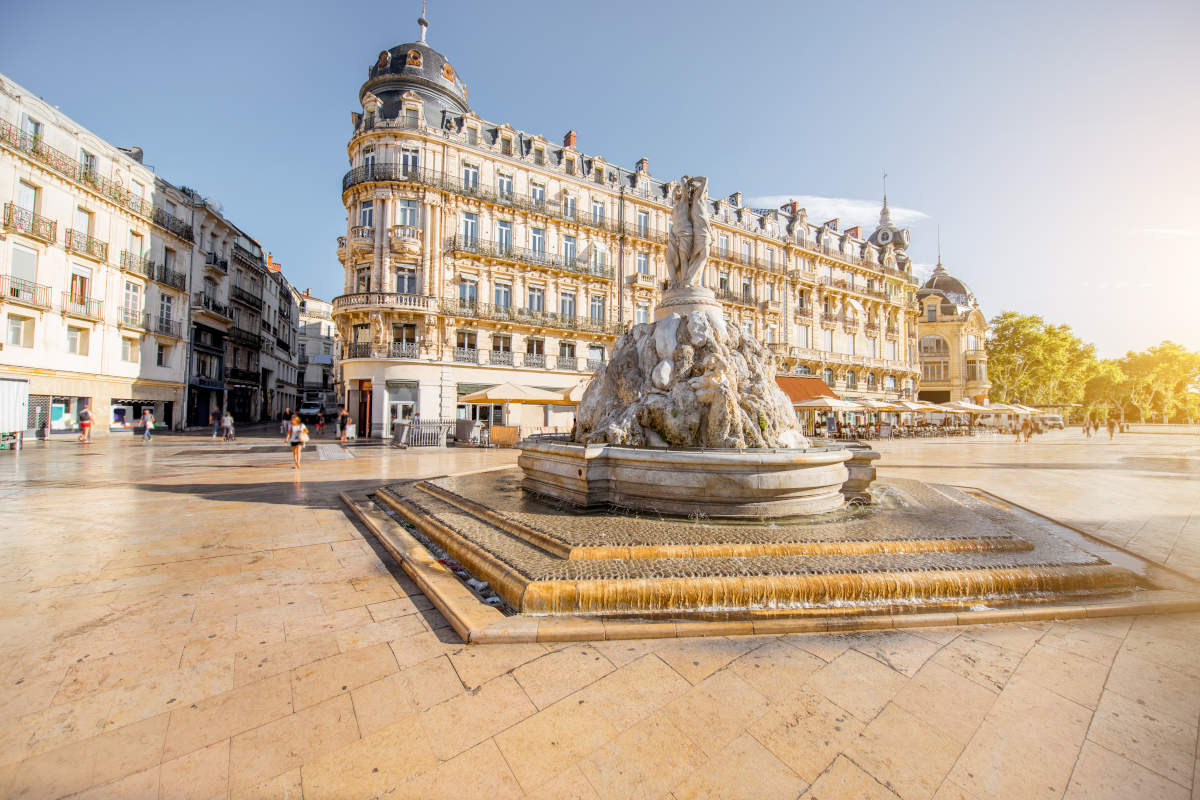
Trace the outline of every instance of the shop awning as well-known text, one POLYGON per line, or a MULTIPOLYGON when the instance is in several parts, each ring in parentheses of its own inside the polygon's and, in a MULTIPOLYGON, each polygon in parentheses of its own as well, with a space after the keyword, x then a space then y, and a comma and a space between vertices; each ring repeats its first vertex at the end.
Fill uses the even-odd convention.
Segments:
POLYGON ((775 381, 788 397, 793 405, 817 397, 833 397, 837 399, 838 395, 819 377, 803 377, 777 376, 775 381))

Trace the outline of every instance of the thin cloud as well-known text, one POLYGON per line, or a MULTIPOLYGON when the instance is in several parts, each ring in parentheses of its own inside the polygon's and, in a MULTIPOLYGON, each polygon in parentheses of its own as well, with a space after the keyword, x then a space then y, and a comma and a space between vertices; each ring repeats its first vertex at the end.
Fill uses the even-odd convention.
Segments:
POLYGON ((1142 229, 1143 233, 1160 238, 1185 239, 1200 238, 1200 231, 1172 228, 1151 227, 1142 229))
POLYGON ((923 283, 930 277, 935 266, 934 264, 926 264, 913 262, 912 267, 913 275, 917 278, 919 282, 923 283))
MULTIPOLYGON (((818 223, 834 218, 840 219, 843 227, 859 224, 873 228, 881 209, 881 201, 816 196, 800 194, 785 195, 781 194, 750 198, 746 204, 756 208, 776 208, 795 200, 800 206, 807 209, 809 220, 818 223)), ((893 223, 902 226, 927 218, 927 214, 917 210, 889 205, 893 223)))

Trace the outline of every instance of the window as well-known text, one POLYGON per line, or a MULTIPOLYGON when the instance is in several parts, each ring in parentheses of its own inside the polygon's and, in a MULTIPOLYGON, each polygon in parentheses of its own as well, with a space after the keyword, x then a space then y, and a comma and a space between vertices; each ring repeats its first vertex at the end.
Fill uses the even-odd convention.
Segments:
POLYGON ((598 224, 604 221, 604 200, 592 200, 592 222, 598 224))
POLYGON ((359 225, 365 227, 373 227, 373 201, 363 201, 360 205, 359 225))
POLYGON ((406 324, 392 324, 392 339, 394 343, 406 344, 409 345, 416 344, 416 325, 411 323, 406 324))
POLYGON ((462 280, 459 284, 459 299, 461 303, 473 304, 477 302, 477 293, 478 289, 476 281, 462 280))
POLYGON ((478 145, 478 136, 479 132, 477 127, 472 126, 467 127, 467 143, 470 145, 478 145))
POLYGON ((175 217, 177 209, 175 203, 170 201, 166 201, 164 207, 166 212, 168 216, 175 217))
POLYGON ((492 350, 495 352, 512 352, 511 335, 507 334, 493 334, 491 338, 492 344, 492 350))
POLYGON ((531 337, 526 339, 526 353, 532 355, 544 356, 544 340, 540 338, 533 338, 531 337))
POLYGON ((542 287, 531 287, 528 288, 528 301, 527 305, 529 310, 539 312, 544 311, 545 301, 545 289, 542 287))
POLYGON ((809 327, 806 325, 796 325, 796 345, 803 348, 809 348, 809 327))
POLYGON ((876 390, 877 380, 875 374, 871 373, 867 373, 867 386, 868 390, 876 390))
POLYGON ((463 164, 463 180, 464 188, 473 189, 477 189, 479 185, 479 170, 478 166, 467 164, 463 164))
POLYGON ((494 287, 494 305, 500 308, 507 308, 511 307, 512 299, 512 288, 511 284, 505 283, 496 283, 494 287))
POLYGON ((497 221, 496 228, 496 239, 497 249, 502 253, 506 253, 510 251, 512 247, 512 223, 508 221, 497 221))
POLYGON ((158 344, 156 352, 156 365, 159 367, 170 367, 170 347, 160 344, 158 344))
POLYGON ((594 267, 602 269, 607 265, 607 250, 597 242, 592 249, 593 259, 592 259, 594 267))
POLYGON ((475 350, 477 345, 476 333, 473 331, 458 331, 456 337, 456 347, 460 349, 475 350))
POLYGON ((89 292, 91 276, 91 270, 81 265, 72 265, 70 279, 70 299, 72 303, 81 304, 86 303, 89 297, 89 292))
POLYGON ((9 294, 13 297, 21 297, 23 292, 33 292, 32 284, 36 283, 37 265, 37 251, 15 243, 11 247, 10 269, 13 280, 9 288, 9 294))
POLYGON ((84 150, 80 150, 80 165, 81 177, 86 181, 94 181, 97 173, 97 163, 95 155, 84 150))
POLYGON ((417 294, 416 270, 411 267, 403 266, 396 269, 396 286, 395 291, 404 294, 417 294))
POLYGON ((776 325, 772 324, 768 325, 766 333, 766 343, 773 343, 776 341, 777 333, 776 325))
POLYGON ((32 318, 9 313, 7 331, 7 345, 25 348, 33 348, 34 321, 32 318))
POLYGON ((501 140, 501 153, 510 157, 513 153, 513 140, 509 137, 503 137, 501 140))
POLYGON ((636 307, 635 318, 636 323, 640 324, 649 323, 649 304, 644 302, 639 302, 636 307))
POLYGON ((742 287, 742 298, 749 301, 753 300, 753 289, 752 282, 744 277, 742 287))
POLYGON ((415 227, 419 227, 419 210, 417 202, 413 200, 396 200, 396 214, 397 224, 405 226, 415 227))
POLYGON ((462 219, 462 237, 464 241, 472 245, 476 244, 478 237, 478 214, 464 211, 462 219))
POLYGON ((546 253, 546 228, 530 228, 529 233, 529 249, 536 253, 546 253))
POLYGON ((23 115, 22 120, 21 129, 36 140, 40 140, 43 135, 43 126, 41 122, 27 115, 23 115))
POLYGON ((38 197, 38 188, 24 181, 19 181, 18 185, 17 202, 18 206, 30 212, 38 212, 38 207, 37 201, 38 197))
POLYGON ((545 150, 539 147, 534 149, 533 153, 534 159, 534 163, 537 165, 543 165, 545 162, 545 150))
POLYGON ((832 368, 827 368, 823 370, 823 379, 826 384, 832 387, 835 383, 835 379, 834 372, 832 368))
POLYGON ((896 387, 896 381, 895 376, 891 375, 887 375, 884 379, 884 389, 888 391, 895 391, 896 387))
POLYGON ((896 360, 897 348, 897 343, 894 341, 888 341, 888 358, 892 360, 896 360))
POLYGON ((824 350, 828 352, 833 352, 834 348, 834 332, 831 330, 824 330, 824 350))
POLYGON ((562 292, 560 295, 560 315, 567 318, 573 318, 576 313, 576 294, 569 292, 562 292))
POLYGON ((851 355, 855 355, 856 345, 856 337, 851 333, 847 333, 846 338, 847 344, 845 352, 851 355))
POLYGON ((726 291, 730 291, 730 276, 728 272, 720 272, 718 278, 718 288, 726 291))
POLYGON ((768 270, 774 270, 775 252, 772 248, 767 248, 765 251, 765 258, 768 270))
POLYGON ((576 217, 576 198, 572 195, 564 195, 564 215, 566 218, 573 219, 576 217))
POLYGON ((589 362, 596 363, 602 363, 605 359, 605 352, 602 345, 590 344, 588 350, 589 348, 588 356, 589 362))
POLYGON ((127 311, 134 312, 140 311, 142 307, 142 285, 126 280, 124 288, 124 306, 127 311))
POLYGON ((649 212, 639 210, 636 217, 637 223, 637 229, 638 235, 644 238, 648 237, 649 225, 649 212))
POLYGON ((366 293, 371 291, 370 286, 370 275, 371 269, 369 265, 359 265, 356 269, 356 293, 366 293))
POLYGON ((940 382, 948 380, 948 363, 944 361, 935 361, 931 362, 921 362, 922 380, 933 382, 940 382))
POLYGON ((728 235, 721 234, 719 238, 720 253, 723 257, 727 257, 729 253, 730 240, 728 235))
POLYGON ((363 166, 369 175, 375 166, 376 156, 374 147, 368 146, 363 149, 363 154, 362 158, 363 166))
POLYGON ((592 295, 590 299, 589 310, 589 316, 594 321, 603 321, 605 317, 605 298, 601 295, 592 295))
POLYGON ((846 389, 857 389, 857 377, 855 372, 849 371, 846 375, 846 389))
POLYGON ((649 274, 648 260, 648 254, 643 252, 636 253, 636 270, 638 274, 647 275, 649 274))
POLYGON ((497 190, 500 197, 505 198, 511 198, 514 193, 513 176, 501 174, 497 178, 497 190))
POLYGON ((402 167, 404 174, 411 175, 416 174, 419 170, 419 165, 420 161, 419 154, 419 150, 415 148, 402 148, 401 152, 402 162, 402 167))
POLYGON ((121 360, 130 363, 138 363, 140 359, 140 352, 139 339, 127 337, 122 337, 121 342, 121 360))
POLYGON ((937 322, 937 307, 936 303, 928 305, 926 308, 927 322, 937 322))
POLYGON ((568 235, 563 237, 563 253, 564 259, 567 263, 571 263, 576 260, 577 246, 576 237, 568 235))
POLYGON ((163 293, 160 297, 160 302, 159 315, 162 320, 168 322, 174 319, 174 298, 163 293))
POLYGON ((560 341, 559 346, 559 358, 574 359, 576 356, 576 348, 574 342, 560 341))
POLYGON ((751 251, 752 249, 750 243, 742 243, 742 263, 747 264, 751 264, 751 251))
POLYGON ((874 338, 867 338, 868 348, 867 355, 872 358, 878 358, 877 345, 877 340, 874 338))
POLYGON ((574 158, 567 158, 565 162, 565 170, 568 175, 574 175, 576 171, 576 163, 574 158))
POLYGON ((139 233, 130 232, 129 239, 128 250, 135 260, 142 256, 144 244, 143 238, 139 233))
POLYGON ((752 338, 754 334, 753 325, 752 321, 748 320, 742 320, 742 332, 744 336, 752 338))
POLYGON ((921 356, 949 356, 949 347, 946 341, 942 337, 934 335, 930 335, 921 338, 920 343, 920 348, 921 356))
POLYGON ((544 184, 536 183, 531 183, 531 192, 530 190, 532 201, 539 207, 544 206, 546 201, 546 190, 544 184))

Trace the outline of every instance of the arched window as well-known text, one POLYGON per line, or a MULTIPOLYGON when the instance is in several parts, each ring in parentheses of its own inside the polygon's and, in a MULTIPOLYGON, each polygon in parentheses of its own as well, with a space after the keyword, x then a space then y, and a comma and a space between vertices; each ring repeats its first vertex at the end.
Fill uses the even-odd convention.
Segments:
POLYGON ((826 368, 823 372, 823 379, 826 384, 831 386, 835 383, 834 372, 832 368, 826 368))
POLYGON ((846 387, 849 389, 857 389, 857 380, 856 373, 852 371, 848 371, 846 375, 846 387))
POLYGON ((867 388, 873 390, 876 388, 877 381, 875 373, 867 373, 867 388))
POLYGON ((887 375, 884 379, 884 386, 885 390, 890 391, 896 391, 896 379, 894 375, 887 375))

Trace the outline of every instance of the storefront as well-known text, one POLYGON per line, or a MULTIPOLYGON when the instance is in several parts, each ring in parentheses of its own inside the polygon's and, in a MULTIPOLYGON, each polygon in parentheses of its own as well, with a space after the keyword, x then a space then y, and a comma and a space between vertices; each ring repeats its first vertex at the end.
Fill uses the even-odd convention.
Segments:
POLYGON ((175 402, 168 400, 138 399, 125 399, 113 398, 110 403, 110 431, 116 432, 140 428, 143 411, 148 409, 154 418, 156 427, 170 429, 173 423, 175 402))

